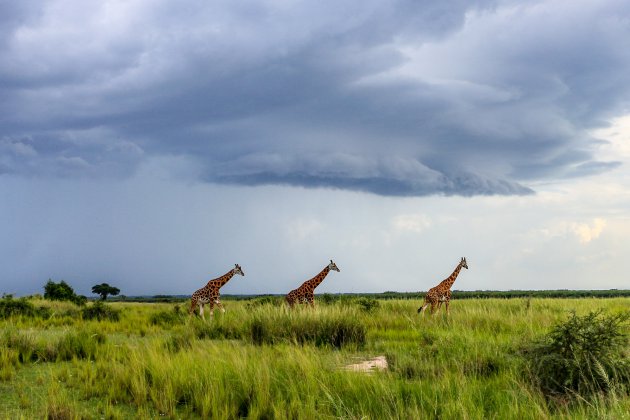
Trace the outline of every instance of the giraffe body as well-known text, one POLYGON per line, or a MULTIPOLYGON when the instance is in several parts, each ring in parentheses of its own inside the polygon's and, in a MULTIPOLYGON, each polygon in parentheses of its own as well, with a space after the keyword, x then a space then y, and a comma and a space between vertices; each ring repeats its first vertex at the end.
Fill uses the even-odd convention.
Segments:
POLYGON ((214 306, 216 305, 222 312, 226 312, 220 301, 220 296, 219 289, 224 285, 236 274, 243 276, 245 276, 241 268, 237 263, 235 267, 227 273, 220 277, 209 281, 203 288, 199 289, 192 294, 190 312, 192 314, 197 306, 199 307, 199 314, 204 320, 204 305, 209 303, 210 309, 210 315, 214 316, 214 306))
POLYGON ((449 305, 452 293, 451 288, 462 268, 468 269, 467 263, 465 258, 462 258, 458 265, 450 276, 431 289, 426 293, 423 305, 418 309, 418 313, 423 312, 430 304, 431 308, 431 314, 440 309, 443 303, 445 304, 446 313, 449 314, 449 305))
POLYGON ((331 270, 334 271, 340 272, 335 263, 331 259, 330 262, 321 272, 311 279, 305 282, 299 287, 289 292, 285 298, 290 307, 293 307, 296 303, 301 304, 303 303, 310 304, 312 308, 314 305, 314 289, 321 283, 331 270))

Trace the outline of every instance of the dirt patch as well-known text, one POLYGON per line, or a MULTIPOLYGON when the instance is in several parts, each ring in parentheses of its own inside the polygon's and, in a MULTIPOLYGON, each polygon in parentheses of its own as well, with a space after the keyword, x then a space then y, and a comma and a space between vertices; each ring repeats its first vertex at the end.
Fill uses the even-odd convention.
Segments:
POLYGON ((360 372, 371 373, 375 371, 380 371, 387 370, 388 364, 385 356, 378 356, 371 359, 362 361, 361 362, 344 366, 343 370, 353 371, 360 372))

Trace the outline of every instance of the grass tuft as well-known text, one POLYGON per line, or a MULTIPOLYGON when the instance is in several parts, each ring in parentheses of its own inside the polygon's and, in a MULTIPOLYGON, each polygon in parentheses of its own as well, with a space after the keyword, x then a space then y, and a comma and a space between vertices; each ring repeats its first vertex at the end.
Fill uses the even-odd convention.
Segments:
POLYGON ((183 323, 187 319, 187 315, 181 311, 179 305, 175 305, 172 311, 162 311, 155 313, 150 316, 149 321, 151 325, 155 325, 165 327, 170 327, 174 325, 183 323))
POLYGON ((340 348, 350 345, 361 347, 366 343, 366 327, 357 317, 352 315, 349 310, 331 310, 324 312, 314 311, 310 308, 298 308, 295 313, 289 313, 277 311, 258 311, 252 318, 249 329, 249 338, 255 344, 275 344, 282 343, 313 344, 317 346, 329 346, 335 348, 340 348))

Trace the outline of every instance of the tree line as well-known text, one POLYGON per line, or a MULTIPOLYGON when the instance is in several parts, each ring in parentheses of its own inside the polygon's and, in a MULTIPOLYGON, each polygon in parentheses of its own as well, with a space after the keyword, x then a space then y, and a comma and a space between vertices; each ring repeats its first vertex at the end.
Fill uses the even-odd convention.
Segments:
MULTIPOLYGON (((87 297, 83 295, 77 295, 72 287, 63 280, 57 283, 50 279, 44 286, 44 298, 49 300, 66 301, 72 302, 80 306, 85 304, 87 301, 87 297)), ((116 296, 121 292, 118 288, 111 286, 107 283, 103 283, 92 286, 92 293, 100 296, 101 301, 105 301, 109 295, 116 296)))

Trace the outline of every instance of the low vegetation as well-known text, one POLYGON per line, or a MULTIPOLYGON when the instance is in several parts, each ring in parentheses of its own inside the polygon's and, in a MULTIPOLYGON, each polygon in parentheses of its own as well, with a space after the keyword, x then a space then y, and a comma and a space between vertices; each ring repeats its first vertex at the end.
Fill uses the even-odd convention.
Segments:
POLYGON ((613 315, 606 315, 599 311, 593 311, 581 317, 573 313, 568 320, 554 325, 549 333, 525 350, 533 381, 547 397, 575 397, 591 400, 595 397, 612 394, 626 397, 630 392, 630 352, 628 332, 628 323, 630 311, 613 315))
POLYGON ((242 301, 224 301, 227 312, 205 321, 189 314, 180 303, 88 303, 83 309, 70 302, 6 297, 0 301, 0 308, 28 308, 7 311, 0 321, 0 418, 242 418, 567 418, 625 418, 630 411, 628 383, 628 317, 630 302, 627 298, 597 299, 470 299, 451 302, 451 315, 417 316, 418 300, 332 297, 315 308, 301 307, 291 311, 274 296, 242 301), (388 368, 370 373, 354 372, 344 367, 384 355, 388 368), (102 316, 86 316, 87 309, 102 316))
POLYGON ((100 301, 97 301, 92 304, 85 307, 81 309, 82 318, 86 320, 96 320, 100 321, 104 320, 117 321, 120 319, 120 312, 110 306, 105 304, 100 301))
POLYGON ((28 300, 26 298, 14 299, 12 295, 5 295, 0 301, 0 319, 4 319, 17 316, 24 316, 28 317, 41 316, 45 317, 49 314, 46 308, 42 307, 36 307, 28 300))

